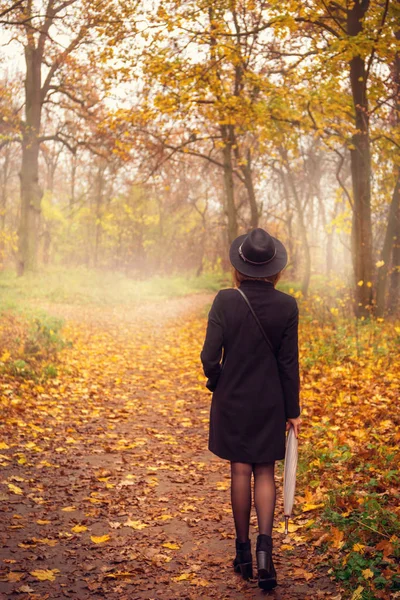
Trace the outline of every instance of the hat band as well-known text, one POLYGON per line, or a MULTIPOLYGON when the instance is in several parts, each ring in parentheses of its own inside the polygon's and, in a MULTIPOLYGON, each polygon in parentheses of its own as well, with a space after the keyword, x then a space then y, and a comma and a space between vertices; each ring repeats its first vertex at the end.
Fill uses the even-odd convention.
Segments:
POLYGON ((276 254, 276 245, 275 247, 273 256, 269 259, 265 261, 257 261, 259 262, 252 261, 245 257, 242 250, 243 242, 240 246, 238 250, 240 256, 244 261, 254 265, 264 265, 270 262, 275 258, 276 254))

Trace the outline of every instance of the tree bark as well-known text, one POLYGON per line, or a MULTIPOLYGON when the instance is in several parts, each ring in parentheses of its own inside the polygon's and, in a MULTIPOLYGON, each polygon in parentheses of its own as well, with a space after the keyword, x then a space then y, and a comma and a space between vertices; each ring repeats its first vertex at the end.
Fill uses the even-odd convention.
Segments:
POLYGON ((230 245, 237 236, 238 231, 237 220, 237 212, 235 204, 233 167, 232 160, 232 145, 227 133, 226 126, 221 126, 221 130, 222 138, 224 142, 224 146, 222 150, 224 170, 225 205, 228 222, 228 244, 230 245))
POLYGON ((245 186, 248 198, 250 208, 251 218, 250 224, 252 229, 257 228, 259 223, 259 213, 256 198, 253 182, 252 170, 251 165, 251 157, 250 150, 248 150, 246 164, 242 165, 241 168, 243 174, 245 186))
MULTIPOLYGON (((352 146, 350 152, 353 195, 352 249, 355 284, 355 314, 359 317, 369 315, 373 305, 372 279, 373 275, 372 256, 371 185, 370 187, 371 173, 368 104, 365 60, 360 56, 355 56, 350 61, 350 80, 355 116, 355 123, 356 131, 352 137, 352 146)), ((349 36, 356 36, 363 31, 363 19, 369 7, 369 0, 355 0, 351 8, 347 13, 347 28, 349 36)))
POLYGON ((396 225, 392 256, 392 267, 390 283, 390 291, 388 308, 388 312, 393 315, 398 315, 400 308, 400 205, 397 210, 396 225))
MULTIPOLYGON (((390 280, 390 291, 388 307, 389 314, 397 314, 400 308, 400 197, 399 199, 400 191, 399 187, 400 173, 400 168, 399 171, 395 193, 397 193, 397 211, 395 214, 395 219, 393 235, 392 262, 392 266, 390 280)), ((394 81, 394 88, 396 100, 395 107, 395 116, 397 127, 400 123, 400 52, 396 52, 393 68, 394 73, 393 77, 394 81)), ((396 31, 396 39, 400 42, 400 29, 396 31)))
POLYGON ((23 128, 22 151, 22 161, 20 173, 21 206, 20 221, 18 231, 17 274, 21 275, 27 270, 37 270, 38 232, 41 200, 43 192, 39 184, 39 151, 40 145, 39 138, 42 102, 41 93, 41 55, 38 49, 29 44, 25 48, 26 74, 25 81, 25 123, 23 128))
POLYGON ((304 271, 302 279, 301 290, 304 297, 307 297, 311 275, 311 256, 307 233, 307 229, 305 224, 304 211, 296 187, 293 175, 287 158, 285 158, 289 186, 292 194, 298 217, 299 229, 302 246, 302 250, 304 258, 304 271))
POLYGON ((387 226, 383 245, 380 258, 384 263, 378 270, 376 305, 376 315, 381 317, 385 314, 386 299, 387 281, 392 253, 394 247, 397 242, 397 237, 399 233, 399 223, 398 223, 400 203, 400 172, 399 172, 393 194, 388 216, 387 226))

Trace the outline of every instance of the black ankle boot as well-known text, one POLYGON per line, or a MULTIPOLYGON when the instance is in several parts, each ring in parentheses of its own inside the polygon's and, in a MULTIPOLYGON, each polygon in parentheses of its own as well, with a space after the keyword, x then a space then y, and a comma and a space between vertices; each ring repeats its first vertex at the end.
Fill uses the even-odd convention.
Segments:
POLYGON ((252 564, 251 543, 250 539, 245 542, 239 542, 236 538, 236 556, 233 562, 234 570, 238 573, 240 572, 243 578, 244 579, 248 579, 253 577, 252 564))
POLYGON ((270 590, 277 586, 276 572, 272 558, 272 549, 273 545, 271 536, 264 534, 260 534, 257 538, 256 552, 258 573, 258 583, 259 587, 265 590, 270 590))

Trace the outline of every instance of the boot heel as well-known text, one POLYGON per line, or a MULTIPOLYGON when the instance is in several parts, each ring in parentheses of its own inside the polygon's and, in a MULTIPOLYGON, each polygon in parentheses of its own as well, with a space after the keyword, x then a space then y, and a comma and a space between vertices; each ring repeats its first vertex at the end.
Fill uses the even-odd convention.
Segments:
POLYGON ((271 555, 265 551, 257 551, 256 554, 257 559, 258 575, 258 584, 261 589, 266 590, 272 590, 277 584, 275 569, 273 568, 271 555))
POLYGON ((242 563, 239 565, 241 574, 243 579, 248 580, 246 579, 251 579, 253 578, 253 574, 252 563, 250 562, 248 563, 242 563))

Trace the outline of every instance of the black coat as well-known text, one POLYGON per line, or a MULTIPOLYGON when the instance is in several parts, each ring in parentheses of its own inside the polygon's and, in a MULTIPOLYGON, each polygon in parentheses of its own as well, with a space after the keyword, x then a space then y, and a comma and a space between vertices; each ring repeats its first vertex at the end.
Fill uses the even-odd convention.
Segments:
POLYGON ((209 314, 207 331, 201 357, 205 374, 208 378, 207 386, 213 393, 210 413, 209 432, 209 450, 221 458, 237 462, 258 463, 284 459, 286 419, 299 417, 298 310, 296 299, 278 290, 269 282, 246 279, 240 286, 252 305, 272 344, 275 352, 271 351, 245 301, 236 289, 221 290, 216 296, 209 314))

